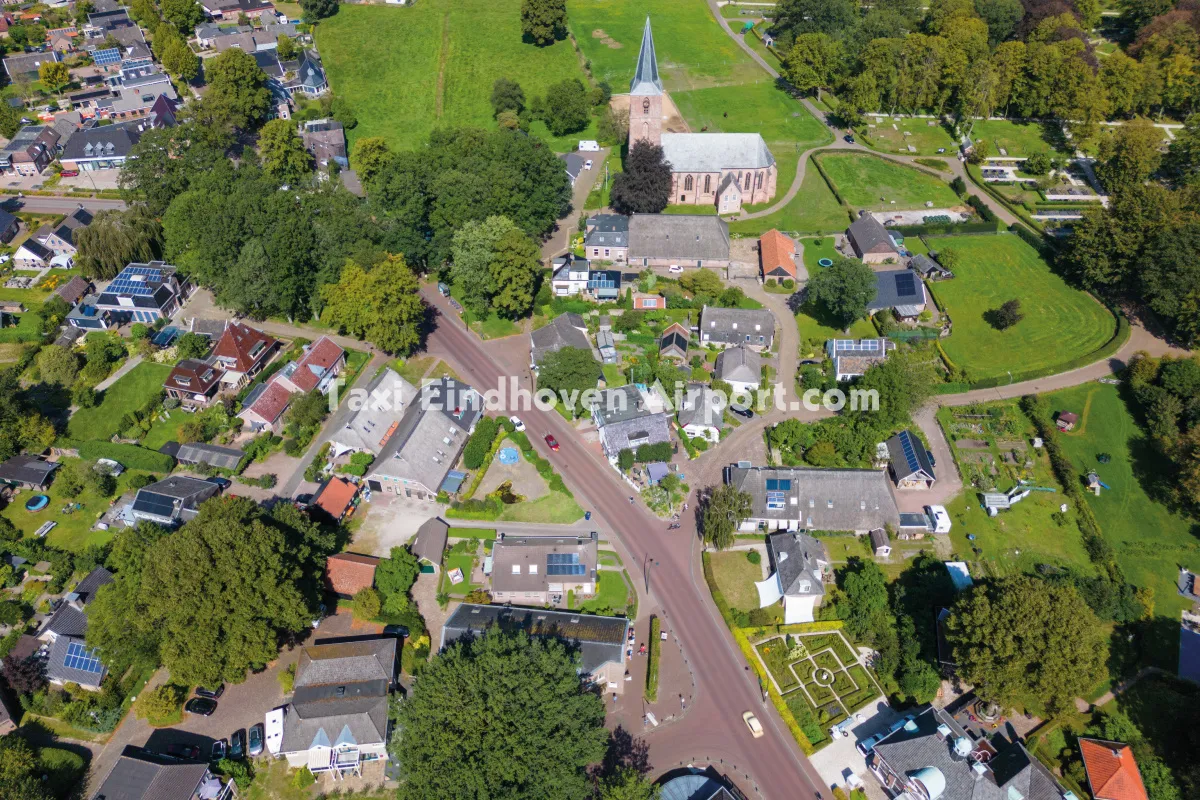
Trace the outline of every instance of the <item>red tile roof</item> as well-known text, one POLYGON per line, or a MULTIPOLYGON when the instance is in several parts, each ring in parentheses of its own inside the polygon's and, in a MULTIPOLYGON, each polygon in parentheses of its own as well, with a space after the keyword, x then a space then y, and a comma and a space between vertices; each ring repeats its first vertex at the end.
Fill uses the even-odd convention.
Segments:
POLYGON ((263 391, 247 409, 253 412, 269 423, 274 423, 282 414, 290 402, 291 394, 273 379, 263 391))
POLYGON ((321 489, 315 501, 316 505, 324 510, 336 520, 340 520, 351 504, 358 491, 357 485, 340 478, 333 478, 321 489))
POLYGON ((297 365, 289 380, 303 391, 308 392, 316 388, 324 374, 332 368, 343 356, 345 351, 325 335, 310 346, 307 352, 297 361, 297 365))
POLYGON ((213 350, 213 354, 226 369, 244 373, 250 372, 268 357, 277 340, 260 331, 241 323, 231 323, 227 327, 213 350))
POLYGON ((211 366, 203 362, 193 359, 185 359, 177 364, 172 370, 164 384, 164 388, 173 388, 182 392, 194 394, 206 394, 220 379, 223 374, 223 370, 216 366, 211 366), (183 383, 180 379, 188 381, 183 383))
POLYGON ((1092 792, 1095 800, 1149 800, 1143 783, 1131 748, 1126 744, 1108 741, 1080 738, 1079 744, 1092 792))
POLYGON ((760 239, 760 255, 763 274, 769 276, 780 269, 786 273, 788 277, 795 278, 796 274, 796 268, 793 256, 796 252, 796 245, 794 241, 777 230, 773 229, 765 233, 760 239))
POLYGON ((340 595, 352 596, 362 589, 373 587, 375 571, 379 558, 351 553, 340 553, 329 557, 327 561, 325 581, 328 590, 340 595))

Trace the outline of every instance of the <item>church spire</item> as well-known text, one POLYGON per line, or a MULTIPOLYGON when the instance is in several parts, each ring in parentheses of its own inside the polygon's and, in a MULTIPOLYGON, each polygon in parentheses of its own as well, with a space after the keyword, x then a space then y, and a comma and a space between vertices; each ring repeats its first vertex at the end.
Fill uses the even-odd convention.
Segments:
POLYGON ((659 75, 651 29, 650 18, 647 16, 635 74, 630 84, 630 94, 634 96, 648 96, 661 95, 663 91, 663 85, 659 75))

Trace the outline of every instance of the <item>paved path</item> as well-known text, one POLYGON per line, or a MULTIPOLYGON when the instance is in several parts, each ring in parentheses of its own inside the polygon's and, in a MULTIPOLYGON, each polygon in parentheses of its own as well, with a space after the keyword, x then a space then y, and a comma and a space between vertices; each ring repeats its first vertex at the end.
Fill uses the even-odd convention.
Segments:
POLYGON ((139 354, 130 358, 108 377, 97 384, 94 388, 96 392, 100 392, 108 388, 118 380, 141 363, 143 359, 139 354))
POLYGON ((115 199, 78 198, 74 197, 27 196, 19 199, 11 195, 6 199, 10 203, 15 203, 20 211, 32 213, 43 213, 64 214, 69 213, 82 205, 91 212, 108 209, 123 209, 127 206, 124 201, 115 199))
POLYGON ((559 220, 553 233, 542 245, 542 255, 544 259, 551 259, 560 255, 567 251, 571 235, 577 231, 577 222, 580 214, 584 212, 585 201, 596 182, 604 178, 604 163, 611 149, 606 147, 597 152, 586 152, 578 154, 593 161, 593 169, 581 171, 573 187, 571 207, 566 216, 559 220))

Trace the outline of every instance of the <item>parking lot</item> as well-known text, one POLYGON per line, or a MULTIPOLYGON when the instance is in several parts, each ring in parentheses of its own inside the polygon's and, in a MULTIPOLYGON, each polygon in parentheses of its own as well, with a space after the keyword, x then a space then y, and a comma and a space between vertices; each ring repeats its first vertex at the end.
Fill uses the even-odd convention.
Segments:
POLYGON ((858 742, 877 733, 885 732, 903 716, 887 705, 885 698, 881 696, 858 712, 865 719, 848 730, 849 736, 838 738, 808 758, 828 786, 840 785, 845 786, 847 775, 851 771, 860 777, 868 790, 868 795, 883 797, 882 789, 867 768, 865 757, 855 748, 858 742))

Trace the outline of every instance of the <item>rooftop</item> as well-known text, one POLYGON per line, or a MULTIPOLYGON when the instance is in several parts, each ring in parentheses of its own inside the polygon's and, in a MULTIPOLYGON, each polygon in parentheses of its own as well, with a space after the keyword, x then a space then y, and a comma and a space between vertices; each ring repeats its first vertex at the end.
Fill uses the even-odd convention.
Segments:
POLYGON ((773 165, 776 161, 759 133, 733 133, 703 132, 699 133, 662 133, 661 140, 665 158, 675 172, 719 173, 731 169, 764 169, 773 165))
POLYGON ((798 520, 803 529, 821 531, 867 531, 889 525, 899 527, 899 513, 890 482, 883 470, 752 467, 733 466, 728 469, 727 481, 752 496, 752 519, 798 520))
POLYGON ((629 219, 629 259, 675 259, 688 266, 695 266, 687 262, 706 261, 729 261, 730 243, 728 223, 714 215, 636 214, 629 219))
POLYGON ((570 584, 595 581, 597 565, 597 536, 593 533, 589 535, 567 536, 512 536, 501 534, 494 544, 492 553, 493 565, 491 579, 493 590, 503 592, 544 591, 549 583, 570 584))

